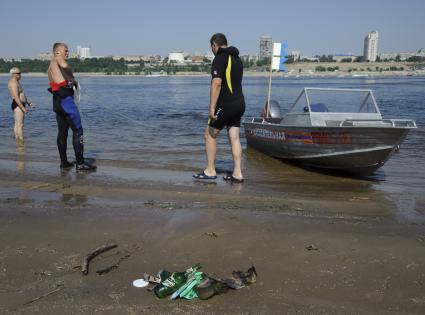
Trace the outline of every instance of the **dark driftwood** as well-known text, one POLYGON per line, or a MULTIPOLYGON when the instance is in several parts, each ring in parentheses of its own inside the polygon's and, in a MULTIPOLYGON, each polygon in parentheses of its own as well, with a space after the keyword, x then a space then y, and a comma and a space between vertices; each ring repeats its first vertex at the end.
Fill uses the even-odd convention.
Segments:
POLYGON ((111 244, 109 245, 105 245, 100 247, 96 249, 92 252, 85 256, 82 262, 81 269, 82 273, 85 275, 87 275, 89 270, 89 262, 98 255, 104 252, 112 249, 117 247, 119 245, 115 244, 111 244))

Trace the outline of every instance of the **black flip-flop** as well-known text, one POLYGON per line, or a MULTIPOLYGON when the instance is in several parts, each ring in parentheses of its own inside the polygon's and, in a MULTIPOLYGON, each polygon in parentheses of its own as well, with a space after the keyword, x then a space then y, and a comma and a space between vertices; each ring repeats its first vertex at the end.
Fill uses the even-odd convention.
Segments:
POLYGON ((193 178, 203 180, 213 180, 217 179, 217 176, 210 176, 206 174, 204 173, 206 172, 203 172, 193 175, 193 178))
POLYGON ((231 183, 243 183, 244 181, 243 177, 242 179, 235 178, 232 174, 228 174, 228 175, 223 176, 223 180, 231 183))

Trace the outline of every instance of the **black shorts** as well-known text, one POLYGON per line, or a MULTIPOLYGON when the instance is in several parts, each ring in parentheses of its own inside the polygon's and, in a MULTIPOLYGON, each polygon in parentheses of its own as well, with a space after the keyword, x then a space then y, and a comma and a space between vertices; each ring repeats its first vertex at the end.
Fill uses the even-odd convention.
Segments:
MULTIPOLYGON (((13 112, 17 107, 19 107, 15 100, 13 98, 11 105, 11 108, 13 112)), ((26 104, 22 103, 22 100, 21 102, 24 106, 25 108, 26 106, 26 104)))
POLYGON ((210 119, 208 123, 209 126, 219 130, 221 130, 225 127, 240 127, 242 117, 245 111, 245 103, 243 99, 235 102, 217 105, 215 112, 217 119, 214 120, 210 119))

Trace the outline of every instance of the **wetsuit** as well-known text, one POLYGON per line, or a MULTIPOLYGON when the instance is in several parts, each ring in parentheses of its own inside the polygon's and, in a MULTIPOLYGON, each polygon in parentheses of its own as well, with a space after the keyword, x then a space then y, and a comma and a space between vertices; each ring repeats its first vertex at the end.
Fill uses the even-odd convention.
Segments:
POLYGON ((229 47, 227 48, 219 48, 218 52, 213 61, 211 71, 212 78, 222 78, 222 83, 220 92, 215 111, 215 115, 218 117, 214 120, 209 119, 209 126, 220 130, 225 127, 240 127, 241 119, 245 111, 245 102, 242 90, 243 65, 239 57, 239 52, 237 48, 233 47, 229 47))
POLYGON ((50 88, 48 89, 53 95, 53 110, 56 114, 56 118, 58 126, 57 144, 61 161, 61 165, 65 165, 68 164, 66 149, 67 151, 67 145, 68 129, 71 128, 73 132, 73 146, 77 164, 84 164, 83 151, 83 130, 79 111, 74 101, 74 94, 72 82, 63 81, 59 83, 53 82, 49 82, 50 88))

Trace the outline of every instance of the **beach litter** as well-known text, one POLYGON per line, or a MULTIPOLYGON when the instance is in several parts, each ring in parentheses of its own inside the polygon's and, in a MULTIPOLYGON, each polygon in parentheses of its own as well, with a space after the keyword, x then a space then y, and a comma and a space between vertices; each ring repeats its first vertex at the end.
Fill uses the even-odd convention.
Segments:
POLYGON ((133 286, 136 287, 140 288, 145 287, 147 287, 149 284, 149 282, 143 279, 137 279, 133 281, 133 286))
POLYGON ((138 287, 147 287, 147 291, 153 291, 158 298, 162 298, 169 297, 173 300, 180 298, 190 300, 197 298, 204 300, 209 299, 215 295, 226 293, 230 289, 240 289, 256 282, 257 278, 257 273, 254 265, 246 271, 233 271, 231 277, 227 278, 221 278, 204 273, 200 269, 202 268, 200 264, 196 264, 185 271, 172 273, 163 269, 158 272, 157 276, 153 276, 145 273, 142 279, 137 279, 133 281, 133 286, 138 287), (151 285, 149 287, 147 283, 151 285))
POLYGON ((206 235, 213 238, 217 238, 219 235, 217 233, 213 231, 214 232, 209 232, 203 233, 206 235))
POLYGON ((307 246, 306 245, 306 249, 309 251, 314 251, 312 250, 318 251, 319 249, 318 247, 312 244, 307 246))

